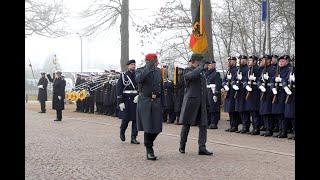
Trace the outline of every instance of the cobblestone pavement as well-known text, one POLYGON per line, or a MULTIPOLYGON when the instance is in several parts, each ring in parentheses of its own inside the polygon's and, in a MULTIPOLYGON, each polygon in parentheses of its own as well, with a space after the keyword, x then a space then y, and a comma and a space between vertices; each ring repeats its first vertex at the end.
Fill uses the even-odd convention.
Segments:
POLYGON ((143 141, 143 133, 139 131, 138 140, 142 143, 138 145, 130 144, 131 123, 126 132, 126 142, 120 142, 119 133, 120 119, 103 115, 86 114, 74 112, 75 106, 67 104, 63 114, 62 122, 54 122, 55 116, 55 111, 51 110, 51 103, 47 101, 47 114, 39 114, 39 103, 29 101, 26 105, 25 120, 25 179, 135 179, 232 179, 276 179, 283 180, 295 178, 295 141, 291 140, 223 132, 229 126, 224 113, 217 130, 208 130, 208 137, 207 148, 214 151, 214 156, 197 156, 198 127, 191 127, 185 155, 178 152, 179 137, 181 126, 170 124, 164 124, 163 131, 155 141, 155 153, 158 157, 158 161, 147 161, 143 141))

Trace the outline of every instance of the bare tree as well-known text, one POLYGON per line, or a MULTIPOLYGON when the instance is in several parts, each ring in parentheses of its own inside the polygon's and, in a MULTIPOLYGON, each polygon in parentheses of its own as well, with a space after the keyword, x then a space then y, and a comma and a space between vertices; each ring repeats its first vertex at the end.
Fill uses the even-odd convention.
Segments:
POLYGON ((68 34, 64 29, 65 27, 61 26, 67 14, 63 8, 62 3, 58 3, 54 0, 52 4, 42 2, 29 0, 25 0, 25 37, 35 34, 42 36, 51 37, 56 37, 63 36, 68 34))
POLYGON ((121 17, 120 27, 121 47, 121 55, 120 62, 122 72, 126 69, 126 63, 129 59, 129 32, 128 28, 129 24, 129 0, 95 0, 92 4, 88 9, 81 13, 81 17, 89 20, 93 22, 84 29, 83 36, 94 36, 100 33, 108 30, 116 24, 117 24, 117 20, 121 17))

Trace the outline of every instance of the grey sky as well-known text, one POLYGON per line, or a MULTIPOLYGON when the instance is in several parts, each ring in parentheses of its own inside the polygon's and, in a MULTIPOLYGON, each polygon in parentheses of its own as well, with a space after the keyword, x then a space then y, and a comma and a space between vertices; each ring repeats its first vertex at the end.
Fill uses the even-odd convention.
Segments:
MULTIPOLYGON (((83 21, 76 19, 77 13, 87 8, 89 4, 93 0, 64 0, 64 5, 71 13, 72 18, 67 19, 70 24, 70 28, 75 33, 67 37, 55 39, 37 36, 26 37, 25 47, 26 63, 28 65, 28 57, 35 68, 42 68, 44 62, 50 54, 57 54, 58 62, 61 64, 63 71, 80 71, 80 40, 78 35, 76 34, 83 25, 83 21)), ((115 26, 114 28, 100 35, 93 39, 83 38, 83 70, 86 71, 88 66, 92 66, 95 64, 104 64, 104 66, 98 68, 102 70, 105 69, 107 64, 111 64, 120 69, 119 61, 120 59, 120 35, 118 26, 115 26)), ((162 0, 129 0, 129 9, 133 11, 131 14, 136 22, 151 20, 154 13, 156 11, 166 2, 162 0)), ((130 59, 135 59, 139 63, 144 57, 142 53, 154 52, 158 45, 154 44, 141 48, 139 44, 139 37, 131 25, 129 25, 130 40, 129 41, 129 55, 130 59)), ((185 5, 189 6, 189 0, 181 0, 185 5)))

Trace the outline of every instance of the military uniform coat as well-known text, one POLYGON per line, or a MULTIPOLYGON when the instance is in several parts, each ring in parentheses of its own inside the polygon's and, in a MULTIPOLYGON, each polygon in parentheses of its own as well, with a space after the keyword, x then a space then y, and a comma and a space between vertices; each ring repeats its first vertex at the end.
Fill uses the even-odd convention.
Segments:
POLYGON ((136 82, 138 83, 139 95, 137 106, 136 118, 138 131, 143 131, 147 133, 158 133, 162 132, 162 119, 163 121, 162 112, 162 104, 161 100, 162 88, 162 81, 161 70, 155 67, 154 69, 147 67, 149 66, 145 66, 136 70, 136 82), (156 99, 151 99, 152 94, 156 95, 156 99))
POLYGON ((227 112, 235 112, 235 101, 234 97, 235 91, 232 87, 233 84, 235 84, 237 73, 237 68, 238 67, 234 66, 230 68, 229 69, 223 81, 222 86, 227 85, 229 87, 229 91, 227 93, 224 103, 224 111, 227 112), (231 73, 231 80, 228 80, 227 78, 227 74, 230 73, 231 73))
POLYGON ((216 69, 211 69, 213 70, 209 70, 206 72, 207 84, 207 85, 211 84, 215 84, 215 92, 213 93, 211 88, 207 88, 207 92, 208 96, 207 96, 209 104, 208 112, 220 112, 221 100, 221 96, 222 80, 220 76, 220 73, 216 72, 216 69), (214 96, 218 97, 217 98, 217 102, 214 102, 213 97, 214 96))
POLYGON ((243 65, 245 66, 241 66, 239 74, 240 72, 242 76, 242 79, 240 80, 237 79, 235 84, 239 87, 235 101, 235 111, 238 112, 244 112, 245 110, 245 104, 246 90, 244 85, 245 84, 243 83, 247 81, 246 77, 249 69, 247 65, 243 65))
POLYGON ((173 99, 174 93, 174 87, 172 82, 171 81, 169 82, 170 81, 165 81, 163 84, 163 94, 162 99, 163 109, 172 110, 174 109, 174 104, 173 100, 175 99, 173 99))
MULTIPOLYGON (((260 115, 268 115, 272 114, 272 104, 273 94, 271 89, 271 85, 273 81, 272 79, 274 78, 276 70, 274 66, 273 66, 270 65, 266 67, 266 71, 264 72, 264 68, 258 81, 258 86, 263 85, 263 86, 265 85, 266 93, 265 91, 264 96, 262 100, 260 98, 260 104, 259 111, 260 115), (264 73, 267 72, 268 72, 269 79, 267 80, 264 80, 263 73, 264 73), (265 81, 265 83, 263 82, 265 81)), ((261 90, 260 92, 260 96, 262 94, 261 90)))
POLYGON ((138 93, 124 93, 124 91, 129 90, 133 91, 134 90, 138 91, 137 90, 137 84, 135 80, 135 72, 126 71, 123 75, 122 73, 117 83, 117 89, 116 87, 117 93, 117 104, 123 103, 125 104, 125 108, 123 111, 119 110, 119 117, 120 119, 124 119, 128 121, 136 121, 136 110, 137 104, 133 102, 134 98, 134 97, 138 95, 138 93), (132 84, 130 83, 129 78, 131 79, 132 84), (124 82, 123 80, 124 78, 124 82))
MULTIPOLYGON (((254 66, 249 68, 248 73, 244 78, 244 87, 248 86, 247 85, 251 86, 252 90, 247 100, 245 100, 245 111, 251 111, 249 112, 255 111, 259 111, 260 101, 260 90, 258 89, 257 82, 259 80, 261 73, 261 72, 258 66, 254 66), (250 71, 252 71, 252 72, 256 78, 256 81, 252 80, 252 83, 249 79, 250 71)), ((245 94, 247 95, 248 92, 245 88, 245 94)))
POLYGON ((208 125, 207 114, 207 99, 206 80, 203 65, 199 65, 197 68, 191 67, 186 68, 185 71, 184 75, 185 85, 185 90, 184 97, 182 105, 181 112, 179 119, 179 122, 185 125, 190 125, 195 124, 201 126, 206 126, 208 125), (200 110, 199 115, 198 113, 198 109, 200 110))
POLYGON ((48 80, 44 77, 42 77, 39 79, 38 86, 41 85, 43 85, 43 88, 38 88, 38 98, 36 98, 40 101, 47 101, 47 90, 48 80))
MULTIPOLYGON (((284 89, 283 88, 282 83, 281 81, 278 85, 277 91, 277 95, 276 102, 272 104, 272 114, 283 114, 285 110, 285 104, 286 94, 284 89)), ((282 81, 289 76, 290 70, 289 66, 285 66, 285 67, 280 68, 280 78, 282 78, 282 81)), ((271 88, 276 88, 276 85, 275 78, 272 79, 272 84, 271 88)))
POLYGON ((176 83, 176 86, 174 88, 174 98, 173 96, 174 104, 174 112, 176 113, 180 113, 182 105, 182 103, 184 95, 184 84, 183 75, 183 74, 179 76, 181 77, 178 77, 178 79, 176 83))
MULTIPOLYGON (((290 67, 290 72, 286 78, 282 79, 282 87, 288 86, 292 93, 289 97, 287 103, 285 103, 285 107, 284 116, 286 118, 295 118, 295 82, 290 82, 289 79, 289 75, 293 72, 294 74, 294 68, 292 67, 290 67)), ((288 96, 287 94, 286 96, 288 96)))
POLYGON ((52 109, 59 110, 64 110, 64 106, 65 92, 66 81, 61 78, 62 77, 58 78, 52 79, 50 75, 48 73, 48 78, 50 82, 53 82, 53 88, 52 105, 52 109), (61 96, 61 99, 59 100, 58 96, 61 96))

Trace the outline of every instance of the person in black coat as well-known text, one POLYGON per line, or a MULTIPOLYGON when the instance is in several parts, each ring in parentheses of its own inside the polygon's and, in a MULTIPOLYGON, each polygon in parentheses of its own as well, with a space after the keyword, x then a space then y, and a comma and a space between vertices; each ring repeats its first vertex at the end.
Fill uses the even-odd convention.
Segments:
MULTIPOLYGON (((283 90, 284 89, 286 93, 285 107, 284 114, 284 118, 286 118, 286 121, 290 122, 292 124, 293 130, 293 136, 287 138, 290 139, 294 139, 295 141, 295 131, 296 127, 295 120, 295 68, 294 66, 290 66, 290 72, 287 77, 282 79, 283 90)), ((294 62, 294 60, 291 60, 291 62, 294 62)))
POLYGON ((208 110, 208 121, 209 129, 218 129, 218 122, 220 119, 221 96, 222 80, 220 76, 220 73, 216 71, 216 63, 214 60, 208 63, 208 70, 206 71, 207 85, 209 107, 208 110))
POLYGON ((163 94, 162 98, 163 106, 163 122, 167 122, 169 124, 174 123, 175 118, 174 109, 174 101, 173 97, 174 93, 174 89, 173 82, 168 79, 165 79, 163 83, 163 94), (168 117, 169 115, 169 119, 167 119, 168 117))
POLYGON ((62 74, 61 71, 57 70, 55 73, 55 79, 54 79, 48 74, 47 76, 49 80, 49 81, 53 83, 53 89, 52 104, 52 108, 56 110, 57 117, 58 118, 53 121, 61 121, 62 119, 62 110, 64 110, 64 106, 65 92, 66 81, 62 79, 61 74, 62 74))
MULTIPOLYGON (((76 74, 76 79, 75 86, 78 86, 81 82, 81 74, 79 73, 76 74)), ((81 103, 80 105, 80 100, 77 100, 76 103, 76 108, 75 112, 80 112, 81 106, 80 108, 81 103)))
POLYGON ((120 110, 119 114, 119 118, 122 119, 120 129, 120 139, 125 142, 125 132, 127 128, 130 121, 132 122, 131 137, 131 144, 140 144, 140 142, 136 140, 136 138, 138 134, 138 132, 136 124, 136 109, 138 98, 137 84, 135 80, 135 60, 129 60, 127 63, 128 70, 124 73, 122 73, 118 81, 117 82, 116 88, 117 92, 117 102, 120 110))
POLYGON ((184 73, 185 87, 185 92, 181 110, 181 113, 179 121, 182 122, 183 125, 181 130, 179 152, 181 153, 185 153, 185 148, 189 131, 192 124, 196 124, 199 125, 199 135, 198 140, 199 148, 198 155, 210 155, 214 154, 206 149, 207 133, 208 120, 207 119, 207 106, 208 104, 207 99, 206 80, 204 71, 207 69, 207 64, 200 62, 204 57, 200 54, 193 54, 191 57, 191 67, 186 68, 184 73))
POLYGON ((273 93, 271 89, 272 82, 274 78, 276 71, 275 67, 271 64, 271 56, 269 55, 264 55, 262 60, 259 65, 264 67, 258 80, 258 87, 261 93, 260 98, 259 114, 261 115, 266 131, 265 133, 261 134, 261 136, 272 136, 273 134, 273 130, 272 109, 272 105, 273 93))
POLYGON ((286 96, 287 94, 283 88, 283 86, 282 82, 285 78, 289 76, 291 70, 288 64, 290 59, 290 58, 287 54, 286 56, 281 56, 279 59, 279 63, 278 68, 279 72, 276 73, 275 78, 272 79, 272 83, 271 88, 273 93, 272 112, 274 119, 276 119, 279 126, 280 132, 276 137, 281 138, 287 138, 287 120, 284 116, 285 108, 285 102, 286 96))
POLYGON ((223 85, 223 89, 227 92, 224 103, 224 111, 229 113, 230 123, 230 128, 229 128, 224 131, 230 132, 234 132, 238 131, 238 127, 240 120, 240 116, 239 112, 236 111, 235 106, 235 97, 234 99, 235 92, 240 88, 236 85, 237 73, 238 70, 236 66, 236 60, 238 60, 234 57, 230 57, 228 60, 228 64, 229 68, 226 76, 224 77, 222 85, 223 85))
POLYGON ((174 102, 174 112, 176 117, 175 124, 178 125, 179 123, 180 112, 181 110, 182 104, 184 93, 184 86, 183 73, 184 69, 180 68, 178 68, 177 77, 177 81, 175 86, 174 87, 174 98, 173 96, 174 102))
POLYGON ((138 131, 144 131, 144 143, 146 148, 147 156, 147 160, 156 160, 157 158, 154 154, 153 143, 159 133, 162 132, 162 105, 161 101, 162 89, 162 81, 161 70, 157 67, 158 63, 157 54, 147 54, 145 58, 146 62, 145 66, 137 69, 135 78, 138 85, 138 89, 139 93, 136 113, 137 125, 138 131))
POLYGON ((248 65, 249 69, 247 74, 243 77, 244 79, 244 86, 246 90, 245 92, 246 96, 245 103, 245 111, 247 111, 250 113, 249 120, 251 115, 252 119, 252 124, 253 130, 248 134, 255 135, 259 135, 260 133, 261 120, 260 117, 259 110, 260 92, 257 86, 257 81, 260 75, 260 71, 258 66, 254 64, 255 60, 259 59, 255 56, 250 56, 248 60, 248 65))
POLYGON ((40 103, 41 107, 41 111, 38 113, 46 113, 46 108, 45 103, 47 100, 47 89, 48 81, 45 76, 46 73, 45 72, 41 72, 41 78, 39 80, 38 84, 37 84, 39 89, 38 92, 38 98, 37 98, 40 103))

